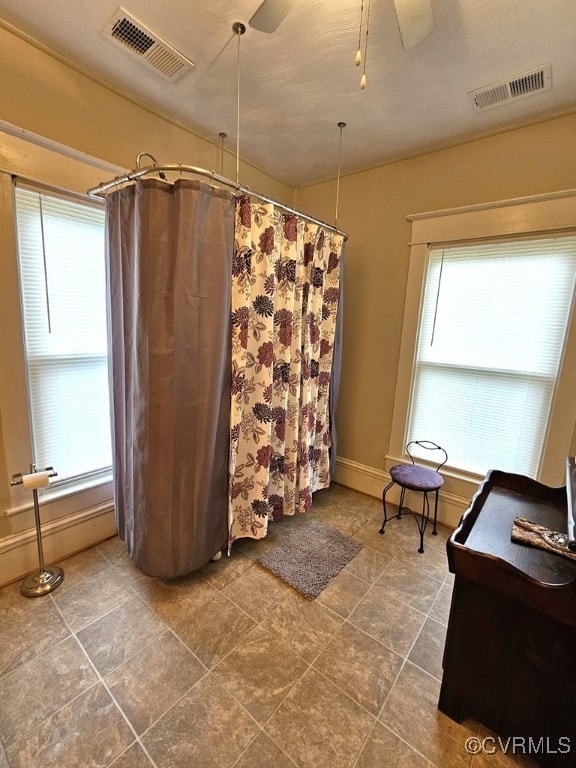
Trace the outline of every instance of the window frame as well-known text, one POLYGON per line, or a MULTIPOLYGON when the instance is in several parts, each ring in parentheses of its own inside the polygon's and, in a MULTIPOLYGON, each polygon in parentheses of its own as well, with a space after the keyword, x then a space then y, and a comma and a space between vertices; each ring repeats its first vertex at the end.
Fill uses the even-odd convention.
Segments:
MULTIPOLYGON (((2 133, 3 148, 7 154, 0 167, 0 300, 0 319, 3 329, 0 339, 0 437, 4 451, 4 461, 0 467, 0 510, 9 520, 9 533, 14 541, 33 524, 31 494, 20 486, 10 486, 10 477, 16 473, 29 471, 32 447, 19 282, 16 219, 14 199, 14 177, 28 184, 38 185, 48 192, 88 199, 86 190, 99 184, 103 172, 117 175, 122 169, 88 156, 76 157, 66 148, 33 135, 26 138, 2 133)), ((54 485, 42 490, 42 526, 51 529, 51 523, 67 518, 71 524, 85 520, 87 514, 99 515, 113 504, 112 472, 98 477, 90 477, 72 484, 54 485)))
MULTIPOLYGON (((494 238, 551 236, 576 232, 576 189, 564 192, 407 216, 412 225, 409 265, 389 453, 385 457, 386 472, 393 465, 406 459, 405 445, 420 315, 430 249, 461 243, 485 241, 494 238)), ((547 434, 545 440, 538 480, 546 485, 557 486, 564 484, 565 462, 575 444, 576 398, 572 395, 576 389, 576 313, 573 298, 564 351, 553 401, 547 434)), ((447 466, 443 471, 445 479, 444 494, 469 500, 484 477, 447 466)))
MULTIPOLYGON (((108 382, 107 361, 107 351, 86 351, 85 346, 81 352, 68 350, 64 351, 50 349, 49 335, 40 339, 33 337, 33 345, 41 341, 41 353, 30 347, 27 341, 25 299, 25 286, 20 275, 22 268, 19 264, 20 309, 22 325, 22 341, 25 359, 29 402, 31 444, 33 444, 35 429, 37 440, 42 430, 38 431, 35 419, 38 409, 33 406, 33 379, 38 386, 43 377, 38 371, 43 371, 43 376, 47 377, 61 370, 61 365, 66 364, 75 370, 79 370, 97 363, 107 372, 104 377, 108 382)), ((42 185, 26 182, 16 177, 13 184, 13 188, 16 228, 16 246, 20 250, 19 229, 25 217, 30 219, 28 195, 41 196, 42 201, 48 198, 58 201, 57 205, 72 204, 77 211, 79 206, 93 211, 98 210, 98 218, 102 218, 102 251, 101 276, 105 273, 104 251, 105 245, 105 228, 104 205, 102 200, 52 189, 42 185), (23 218, 19 220, 18 197, 19 191, 24 193, 23 208, 19 211, 23 218)), ((91 469, 73 476, 63 477, 58 476, 50 483, 50 491, 67 487, 73 491, 77 486, 83 487, 88 483, 109 482, 112 475, 112 463, 108 465, 91 469)), ((37 215, 42 216, 42 203, 37 215)), ((21 262, 22 255, 20 251, 17 261, 21 262)), ((112 444, 109 456, 112 462, 112 444)), ((25 224, 22 233, 26 236, 25 224)), ((45 276, 38 281, 44 283, 45 276)), ((31 215, 35 222, 36 213, 31 215)))

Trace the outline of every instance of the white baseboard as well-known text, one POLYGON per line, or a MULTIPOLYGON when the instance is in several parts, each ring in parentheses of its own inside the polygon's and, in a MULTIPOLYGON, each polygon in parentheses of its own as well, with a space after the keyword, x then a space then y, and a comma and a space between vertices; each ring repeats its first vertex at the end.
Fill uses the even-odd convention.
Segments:
MULTIPOLYGON (((391 479, 389 473, 337 456, 335 470, 333 479, 340 484, 376 498, 381 498, 384 489, 391 479)), ((470 505, 470 499, 442 490, 439 495, 438 521, 452 528, 456 528, 462 515, 470 505)), ((405 504, 416 510, 420 509, 421 499, 421 494, 407 492, 405 504)), ((398 505, 400 492, 398 486, 392 486, 387 495, 387 502, 398 505)))
MULTIPOLYGON (((107 503, 42 524, 42 548, 46 565, 57 563, 116 534, 116 530, 113 504, 107 503)), ((0 586, 13 582, 38 569, 38 553, 36 532, 35 527, 0 539, 0 586)))

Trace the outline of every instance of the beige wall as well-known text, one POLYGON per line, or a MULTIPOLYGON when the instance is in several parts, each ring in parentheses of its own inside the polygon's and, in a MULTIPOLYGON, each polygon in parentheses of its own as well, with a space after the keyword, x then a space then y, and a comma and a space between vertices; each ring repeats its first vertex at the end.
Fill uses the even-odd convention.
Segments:
MULTIPOLYGON (((133 168, 138 152, 149 152, 162 162, 183 162, 212 170, 220 168, 220 145, 218 137, 214 137, 214 142, 205 140, 143 108, 84 76, 0 26, 0 119, 85 153, 125 168, 133 168)), ((288 204, 292 204, 293 192, 291 188, 243 162, 239 173, 242 183, 288 204)), ((235 177, 235 156, 225 153, 224 176, 235 177)))
MULTIPOLYGON (((338 225, 349 233, 346 256, 343 357, 343 374, 338 421, 339 431, 339 456, 365 466, 382 470, 389 446, 409 254, 410 224, 405 217, 410 214, 576 188, 576 114, 345 177, 341 180, 338 225)), ((327 221, 334 221, 335 182, 331 181, 297 190, 297 207, 327 221)), ((573 437, 571 453, 576 449, 576 441, 573 437)))

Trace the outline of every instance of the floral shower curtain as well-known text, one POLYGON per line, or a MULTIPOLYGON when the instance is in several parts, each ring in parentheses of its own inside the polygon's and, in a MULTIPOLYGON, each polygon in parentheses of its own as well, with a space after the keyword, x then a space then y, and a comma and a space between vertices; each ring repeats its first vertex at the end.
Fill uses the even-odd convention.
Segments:
POLYGON ((286 515, 307 511, 311 504, 313 492, 329 485, 332 439, 329 400, 340 293, 340 277, 344 238, 328 229, 277 209, 272 205, 253 202, 246 195, 236 202, 236 225, 232 275, 232 389, 229 498, 229 544, 241 537, 264 538, 269 520, 280 520, 286 515))

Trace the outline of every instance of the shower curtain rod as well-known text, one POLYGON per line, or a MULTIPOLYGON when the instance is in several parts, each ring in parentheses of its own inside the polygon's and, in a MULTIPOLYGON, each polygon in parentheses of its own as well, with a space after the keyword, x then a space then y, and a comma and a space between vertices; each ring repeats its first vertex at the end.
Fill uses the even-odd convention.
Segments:
POLYGON ((264 202, 273 204, 290 214, 298 215, 310 222, 322 226, 343 237, 347 240, 348 234, 334 226, 299 211, 262 194, 255 192, 249 188, 211 171, 198 167, 180 164, 162 164, 154 163, 153 165, 135 169, 113 179, 88 190, 87 194, 91 196, 104 196, 107 191, 129 182, 137 180, 150 174, 159 174, 166 172, 188 173, 208 178, 212 181, 225 185, 240 193, 247 194, 264 202))

